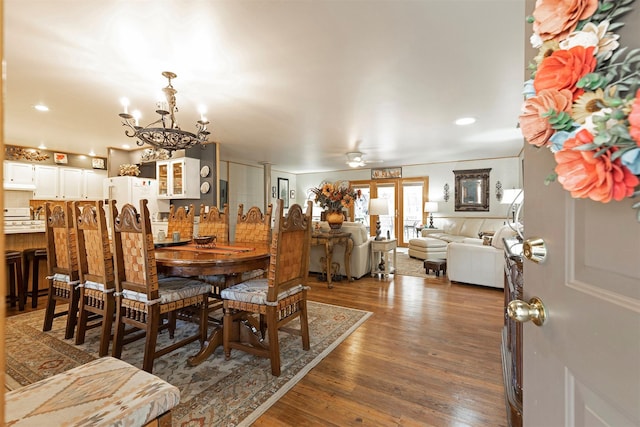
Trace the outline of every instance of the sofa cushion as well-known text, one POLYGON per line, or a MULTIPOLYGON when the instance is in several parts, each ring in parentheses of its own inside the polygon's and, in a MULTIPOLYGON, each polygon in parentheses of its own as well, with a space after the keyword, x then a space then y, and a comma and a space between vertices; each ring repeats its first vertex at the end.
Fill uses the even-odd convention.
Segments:
POLYGON ((449 219, 444 222, 442 229, 443 228, 445 234, 457 235, 460 234, 460 230, 464 221, 464 219, 449 219))
POLYGON ((485 219, 479 231, 480 232, 494 232, 496 231, 504 225, 505 225, 505 219, 489 218, 490 219, 485 219))
POLYGON ((458 234, 464 236, 477 238, 482 225, 485 219, 479 218, 469 218, 464 221, 458 234))

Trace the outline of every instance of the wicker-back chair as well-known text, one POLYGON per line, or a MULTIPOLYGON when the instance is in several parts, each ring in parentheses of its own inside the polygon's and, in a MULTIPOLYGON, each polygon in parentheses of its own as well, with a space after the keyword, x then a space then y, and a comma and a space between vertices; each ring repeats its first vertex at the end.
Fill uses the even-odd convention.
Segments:
POLYGON ((198 236, 216 236, 216 243, 226 245, 229 243, 229 216, 228 205, 224 204, 223 210, 221 211, 215 206, 210 206, 208 212, 205 212, 205 205, 201 203, 198 227, 198 236))
POLYGON ((199 281, 178 277, 158 277, 155 259, 153 238, 147 205, 147 199, 142 199, 139 213, 133 205, 125 204, 118 213, 114 200, 109 201, 112 225, 116 287, 116 323, 112 356, 120 358, 124 343, 125 324, 144 331, 145 345, 143 364, 143 370, 152 373, 154 359, 196 340, 203 344, 207 334, 206 301, 210 286, 199 281), (198 309, 199 328, 196 333, 161 349, 156 349, 158 330, 168 325, 163 324, 163 315, 168 315, 171 323, 175 321, 177 311, 192 306, 198 309))
POLYGON ((73 337, 76 324, 79 299, 79 272, 75 232, 73 226, 73 214, 71 202, 45 202, 44 206, 46 222, 47 258, 49 287, 44 322, 43 331, 51 331, 54 318, 67 315, 65 333, 65 340, 73 337), (55 310, 57 301, 68 304, 68 310, 56 313, 55 310))
POLYGON ((99 357, 107 356, 110 342, 115 306, 114 294, 115 290, 115 281, 113 265, 113 260, 106 223, 106 216, 102 201, 84 202, 73 202, 74 221, 74 230, 77 237, 77 249, 79 268, 80 289, 78 323, 76 338, 76 344, 84 343, 87 328, 101 327, 101 334, 99 350, 99 357), (100 321, 89 324, 89 316, 90 312, 99 317, 100 321))
POLYGON ((238 210, 237 220, 235 228, 234 241, 238 243, 252 243, 254 242, 267 243, 271 241, 271 228, 272 204, 268 205, 266 212, 263 215, 260 208, 256 206, 251 207, 245 215, 243 212, 244 206, 240 203, 238 210))
POLYGON ((170 239, 174 232, 180 232, 180 239, 187 239, 191 240, 193 237, 195 210, 192 203, 187 212, 184 206, 182 206, 176 209, 174 205, 171 205, 169 215, 167 237, 170 239))
POLYGON ((307 312, 307 282, 312 221, 311 217, 312 205, 309 200, 305 215, 300 205, 295 204, 290 207, 287 216, 283 218, 283 201, 279 199, 276 206, 276 221, 272 239, 269 271, 267 279, 255 279, 235 285, 220 292, 224 302, 223 339, 225 358, 230 359, 231 349, 239 349, 258 356, 270 358, 272 375, 279 376, 281 371, 278 332, 279 328, 302 336, 303 349, 308 350, 310 346, 307 312), (254 325, 258 322, 256 316, 264 317, 268 338, 268 346, 256 340, 241 341, 244 336, 239 329, 245 322, 254 325), (300 318, 300 329, 283 328, 287 323, 296 318, 300 318))

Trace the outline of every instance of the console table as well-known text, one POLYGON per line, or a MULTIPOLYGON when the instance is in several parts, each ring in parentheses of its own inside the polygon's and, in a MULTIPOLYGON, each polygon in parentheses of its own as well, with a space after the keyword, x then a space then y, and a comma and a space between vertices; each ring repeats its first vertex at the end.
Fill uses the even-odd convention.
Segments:
POLYGON ((506 307, 512 300, 523 299, 523 267, 522 256, 510 250, 516 242, 511 239, 505 239, 505 275, 504 298, 504 325, 502 333, 502 346, 501 344, 503 374, 505 390, 505 398, 507 406, 507 417, 510 427, 522 427, 522 323, 512 320, 506 313, 506 307))
POLYGON ((393 271, 396 267, 397 255, 397 239, 378 240, 371 240, 371 274, 372 278, 376 274, 384 274, 385 277, 392 273, 392 269, 390 264, 389 255, 392 250, 393 254, 393 271), (378 259, 382 259, 380 263, 377 262, 378 259))
POLYGON ((346 277, 348 281, 352 281, 350 269, 350 258, 353 247, 353 242, 350 232, 318 232, 314 231, 311 236, 311 245, 324 245, 325 251, 325 258, 327 277, 328 288, 332 288, 332 272, 331 265, 333 261, 333 250, 335 244, 343 244, 345 249, 344 257, 346 277))

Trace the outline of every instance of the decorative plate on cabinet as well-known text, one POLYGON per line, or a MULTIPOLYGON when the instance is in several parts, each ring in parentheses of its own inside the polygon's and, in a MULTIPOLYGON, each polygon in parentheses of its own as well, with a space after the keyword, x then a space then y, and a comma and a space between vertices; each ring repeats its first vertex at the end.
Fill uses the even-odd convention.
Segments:
POLYGON ((201 168, 200 172, 200 176, 203 177, 203 178, 208 176, 210 172, 210 170, 209 166, 205 165, 201 168))
POLYGON ((200 190, 202 194, 204 194, 208 193, 210 189, 210 185, 209 182, 203 182, 201 185, 200 190))

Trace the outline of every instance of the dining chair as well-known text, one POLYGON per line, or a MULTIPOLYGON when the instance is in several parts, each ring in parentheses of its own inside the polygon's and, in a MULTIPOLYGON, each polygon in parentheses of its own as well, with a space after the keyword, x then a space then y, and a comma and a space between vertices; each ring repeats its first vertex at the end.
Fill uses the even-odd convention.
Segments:
POLYGON ((79 270, 79 302, 78 321, 75 344, 84 344, 87 329, 101 327, 99 351, 100 358, 107 355, 111 338, 113 319, 115 311, 115 280, 112 255, 106 222, 106 216, 102 200, 87 202, 73 202, 74 223, 74 230, 76 235, 79 270))
POLYGON ((205 209, 205 205, 201 203, 200 210, 198 228, 198 236, 216 236, 215 243, 226 245, 229 243, 229 217, 228 204, 224 204, 222 212, 215 206, 210 206, 207 212, 205 209))
POLYGON ((47 258, 49 286, 44 320, 43 331, 51 331, 54 318, 66 316, 65 339, 69 339, 73 337, 77 321, 77 314, 79 302, 79 272, 76 242, 76 236, 73 226, 73 213, 71 203, 67 201, 54 203, 47 201, 44 205, 46 222, 45 233, 47 244, 47 258), (67 309, 56 313, 56 307, 57 301, 68 305, 67 309))
POLYGON ((131 342, 143 336, 145 340, 143 363, 143 370, 151 373, 155 359, 194 341, 199 340, 202 347, 207 335, 207 296, 211 287, 203 282, 187 278, 166 276, 159 279, 156 266, 153 237, 146 199, 141 199, 139 213, 132 204, 125 204, 119 213, 114 200, 109 203, 114 252, 114 264, 116 291, 116 321, 112 356, 120 358, 124 344, 131 342), (196 332, 160 349, 156 349, 159 330, 168 328, 173 339, 172 326, 180 309, 192 307, 197 309, 198 328, 196 332), (145 335, 125 336, 125 325, 145 332, 145 335), (164 315, 168 316, 168 323, 164 322, 164 315))
POLYGON ((194 220, 195 213, 193 203, 189 207, 188 212, 183 205, 176 209, 175 205, 171 205, 168 220, 167 237, 171 238, 174 232, 179 232, 180 236, 180 239, 187 239, 191 240, 193 238, 194 220))
MULTIPOLYGON (((272 203, 268 205, 264 215, 258 206, 254 206, 249 209, 245 215, 243 212, 244 204, 239 204, 238 213, 234 236, 235 243, 264 243, 269 244, 271 240, 272 203)), ((260 269, 243 272, 239 281, 246 281, 251 279, 265 276, 265 271, 260 269)))
POLYGON ((312 203, 308 200, 306 214, 302 212, 302 207, 296 203, 289 208, 287 215, 283 217, 283 200, 279 199, 276 206, 276 219, 271 246, 270 263, 267 278, 253 279, 222 290, 221 294, 224 305, 223 330, 223 343, 226 360, 230 359, 232 349, 238 349, 260 357, 270 358, 271 371, 274 376, 279 376, 281 372, 278 330, 301 335, 303 349, 308 350, 310 346, 307 310, 307 288, 309 256, 312 222, 312 203), (262 341, 252 333, 241 333, 240 328, 248 324, 254 328, 258 321, 257 317, 263 316, 266 324, 267 338, 268 344, 262 341), (285 328, 285 325, 296 318, 300 320, 300 328, 285 328))

